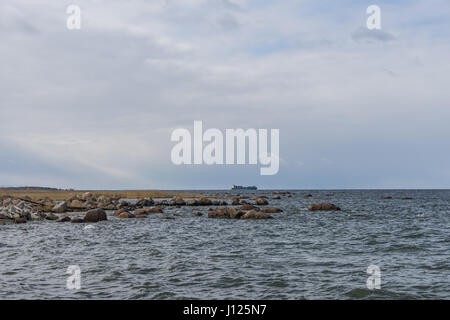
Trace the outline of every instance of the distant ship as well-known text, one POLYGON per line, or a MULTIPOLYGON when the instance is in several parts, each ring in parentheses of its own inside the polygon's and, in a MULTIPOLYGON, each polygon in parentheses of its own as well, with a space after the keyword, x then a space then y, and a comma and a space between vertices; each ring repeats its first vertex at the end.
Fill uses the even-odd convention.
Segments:
POLYGON ((257 187, 255 186, 238 186, 233 184, 231 190, 257 190, 257 187))

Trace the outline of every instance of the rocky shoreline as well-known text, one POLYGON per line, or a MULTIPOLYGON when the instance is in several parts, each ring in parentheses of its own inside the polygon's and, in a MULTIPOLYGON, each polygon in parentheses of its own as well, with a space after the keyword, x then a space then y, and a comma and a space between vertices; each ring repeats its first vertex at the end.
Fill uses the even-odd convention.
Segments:
MULTIPOLYGON (((135 202, 122 199, 118 196, 95 195, 89 191, 81 194, 72 194, 65 201, 53 200, 47 197, 39 200, 33 200, 27 196, 20 198, 5 197, 0 200, 0 224, 11 223, 25 223, 29 221, 38 221, 47 220, 59 222, 84 223, 93 223, 109 219, 108 215, 123 219, 135 218, 142 219, 152 214, 164 213, 166 207, 179 207, 183 206, 198 207, 204 207, 209 206, 207 213, 207 218, 232 219, 273 219, 272 215, 283 211, 278 208, 269 206, 269 200, 267 196, 243 196, 239 195, 229 196, 229 201, 213 199, 203 197, 186 200, 176 195, 171 200, 155 200, 151 198, 140 198, 135 202)), ((309 205, 307 209, 311 211, 337 211, 341 209, 332 203, 318 203, 309 205)), ((291 197, 290 192, 273 192, 272 199, 281 199, 281 197, 291 197)), ((193 216, 203 216, 203 212, 193 209, 193 216)))

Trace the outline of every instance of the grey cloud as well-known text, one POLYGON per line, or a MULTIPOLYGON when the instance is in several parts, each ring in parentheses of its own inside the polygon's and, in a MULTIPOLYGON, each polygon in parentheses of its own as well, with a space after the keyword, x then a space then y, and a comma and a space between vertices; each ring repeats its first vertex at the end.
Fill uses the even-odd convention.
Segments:
POLYGON ((237 20, 232 14, 228 13, 222 15, 218 20, 219 25, 223 28, 229 30, 238 29, 240 26, 239 22, 237 20))
POLYGON ((0 8, 0 33, 5 31, 9 33, 14 32, 29 34, 34 34, 38 32, 37 28, 29 22, 29 19, 25 16, 18 10, 14 7, 10 5, 2 5, 0 8))

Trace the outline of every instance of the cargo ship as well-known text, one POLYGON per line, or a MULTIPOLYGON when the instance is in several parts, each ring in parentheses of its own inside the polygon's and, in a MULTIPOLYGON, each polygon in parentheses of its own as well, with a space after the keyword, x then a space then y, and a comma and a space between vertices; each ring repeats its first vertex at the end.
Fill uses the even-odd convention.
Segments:
POLYGON ((231 190, 257 190, 257 187, 255 186, 242 186, 234 185, 233 183, 231 190))

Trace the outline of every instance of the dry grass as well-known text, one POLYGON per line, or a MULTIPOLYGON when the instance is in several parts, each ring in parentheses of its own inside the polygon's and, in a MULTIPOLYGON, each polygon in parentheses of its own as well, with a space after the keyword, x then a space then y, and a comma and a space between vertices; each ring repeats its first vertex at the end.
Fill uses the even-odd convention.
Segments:
POLYGON ((151 197, 149 198, 171 198, 174 196, 179 196, 185 198, 195 198, 202 197, 202 194, 190 193, 182 193, 157 190, 116 190, 112 191, 106 190, 49 190, 23 189, 16 189, 0 188, 0 198, 8 197, 21 198, 26 196, 31 197, 33 201, 46 198, 47 197, 53 200, 65 200, 75 194, 82 194, 86 192, 90 192, 96 196, 104 195, 105 196, 119 196, 122 198, 130 198, 130 199, 151 197))

